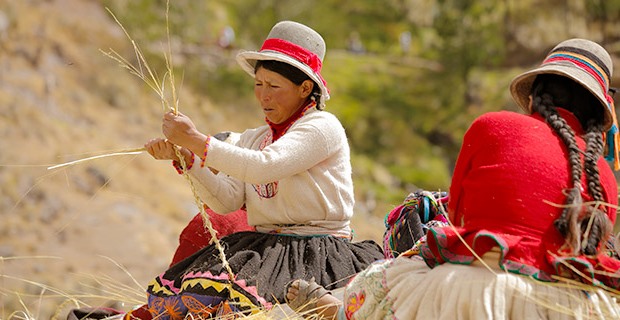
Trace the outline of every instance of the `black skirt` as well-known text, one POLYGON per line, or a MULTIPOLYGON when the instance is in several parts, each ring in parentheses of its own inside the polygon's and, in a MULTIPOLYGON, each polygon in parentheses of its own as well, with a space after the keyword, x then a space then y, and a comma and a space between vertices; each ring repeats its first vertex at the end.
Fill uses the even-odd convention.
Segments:
POLYGON ((285 287, 294 280, 314 278, 316 282, 329 290, 345 286, 352 276, 366 268, 370 263, 384 258, 381 247, 373 241, 352 242, 346 239, 329 236, 298 236, 252 232, 240 232, 221 238, 220 243, 224 247, 227 260, 236 279, 231 282, 219 256, 219 252, 213 244, 200 250, 193 255, 172 266, 149 284, 147 291, 149 295, 149 307, 154 316, 166 318, 171 309, 183 316, 192 312, 202 316, 214 315, 223 309, 244 312, 260 309, 268 308, 274 303, 285 303, 285 287))

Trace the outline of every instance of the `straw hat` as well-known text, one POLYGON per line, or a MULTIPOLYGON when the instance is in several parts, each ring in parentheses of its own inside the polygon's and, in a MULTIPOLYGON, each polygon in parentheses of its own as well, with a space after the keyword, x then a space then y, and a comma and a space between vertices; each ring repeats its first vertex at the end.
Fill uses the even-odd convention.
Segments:
POLYGON ((514 78, 510 86, 510 91, 513 98, 519 106, 529 113, 533 112, 529 106, 529 99, 533 83, 537 75, 544 74, 555 74, 565 76, 579 83, 597 97, 604 111, 604 130, 609 130, 614 123, 613 99, 608 95, 613 67, 611 58, 607 51, 595 42, 583 39, 571 39, 562 42, 553 48, 539 67, 533 70, 524 73, 514 78))
POLYGON ((330 97, 326 82, 323 78, 320 73, 326 49, 325 43, 321 35, 312 29, 302 24, 291 21, 283 21, 276 24, 271 30, 259 51, 246 51, 242 52, 237 55, 237 61, 244 70, 253 77, 255 76, 255 67, 257 60, 273 60, 283 62, 291 65, 302 71, 320 87, 321 97, 319 104, 321 108, 324 107, 325 103, 330 97))

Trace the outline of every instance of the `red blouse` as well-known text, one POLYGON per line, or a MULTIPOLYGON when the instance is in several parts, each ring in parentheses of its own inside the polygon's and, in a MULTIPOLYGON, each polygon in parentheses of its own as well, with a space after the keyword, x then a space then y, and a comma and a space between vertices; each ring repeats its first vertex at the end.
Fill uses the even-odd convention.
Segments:
MULTIPOLYGON (((620 286, 618 280, 620 261, 601 254, 596 257, 566 257, 559 253, 564 240, 552 224, 561 213, 565 198, 563 191, 571 185, 567 149, 552 129, 539 114, 527 115, 503 111, 486 114, 475 120, 465 135, 452 179, 448 209, 450 221, 457 227, 436 228, 429 231, 427 244, 420 252, 430 266, 446 262, 466 264, 473 262, 474 256, 458 237, 459 234, 480 257, 496 245, 501 249, 500 266, 507 271, 532 276, 540 280, 552 281, 552 275, 566 275, 571 273, 569 268, 562 267, 568 263, 590 276, 585 282, 600 280, 616 288, 620 286), (617 273, 616 277, 595 275, 595 270, 617 273)), ((617 185, 613 172, 602 156, 598 163, 605 202, 617 206, 617 185)), ((558 109, 561 115, 575 131, 577 142, 581 150, 585 150, 585 143, 581 137, 583 130, 575 116, 564 109, 558 109)), ((611 221, 615 223, 616 207, 603 207, 611 221)), ((582 195, 585 201, 593 200, 584 191, 582 195)), ((584 174, 582 185, 586 186, 584 174)))

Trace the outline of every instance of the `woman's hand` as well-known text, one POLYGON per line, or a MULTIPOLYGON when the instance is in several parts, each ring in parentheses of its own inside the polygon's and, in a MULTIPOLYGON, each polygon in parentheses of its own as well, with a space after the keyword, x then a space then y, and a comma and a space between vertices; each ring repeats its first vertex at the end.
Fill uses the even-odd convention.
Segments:
MULTIPOLYGON (((147 152, 156 159, 163 160, 171 160, 180 161, 176 153, 175 148, 176 148, 171 142, 166 139, 158 138, 150 140, 144 146, 147 152)), ((181 147, 180 154, 185 157, 186 163, 191 160, 191 154, 188 149, 181 147)))
POLYGON ((176 114, 172 112, 164 113, 162 124, 162 132, 171 143, 190 149, 195 153, 199 153, 204 148, 204 144, 207 136, 199 132, 190 118, 180 113, 176 114))

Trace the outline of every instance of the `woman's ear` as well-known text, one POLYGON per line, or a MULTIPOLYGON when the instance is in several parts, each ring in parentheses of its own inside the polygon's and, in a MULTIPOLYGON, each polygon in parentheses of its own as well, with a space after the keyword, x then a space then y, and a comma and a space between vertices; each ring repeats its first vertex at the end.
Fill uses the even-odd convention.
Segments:
POLYGON ((311 94, 314 87, 314 82, 311 80, 306 80, 304 81, 303 81, 299 88, 300 88, 300 96, 305 99, 306 98, 311 94))

